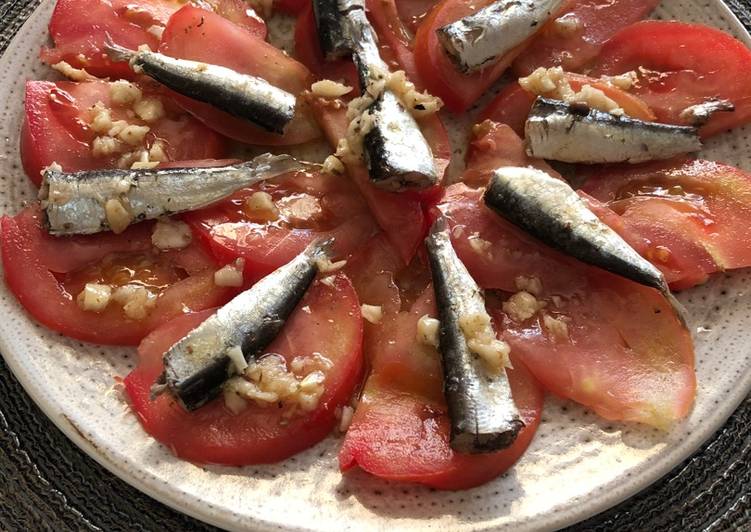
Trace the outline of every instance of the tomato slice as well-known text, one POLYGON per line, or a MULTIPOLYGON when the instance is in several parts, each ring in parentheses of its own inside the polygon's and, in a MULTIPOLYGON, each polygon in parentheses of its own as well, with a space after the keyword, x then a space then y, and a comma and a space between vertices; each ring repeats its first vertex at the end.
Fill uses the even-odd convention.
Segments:
POLYGON ((635 421, 663 428, 686 415, 691 407, 695 393, 694 357, 690 334, 681 324, 668 303, 657 291, 580 263, 542 245, 506 222, 486 208, 481 201, 481 190, 471 190, 460 184, 450 187, 439 208, 447 217, 452 228, 453 243, 461 259, 481 288, 517 292, 517 277, 535 277, 541 281, 542 291, 537 297, 546 307, 521 323, 501 314, 505 338, 519 358, 548 390, 589 407, 606 419, 635 421), (490 243, 486 252, 471 243, 477 237, 490 243), (565 334, 559 334, 554 327, 565 323, 565 334))
MULTIPOLYGON (((438 0, 401 0, 395 2, 400 20, 405 29, 414 35, 419 27, 427 16, 432 8, 438 3, 438 0)), ((389 2, 391 0, 383 0, 389 2)))
POLYGON ((439 356, 435 349, 419 344, 416 339, 417 321, 425 314, 437 314, 430 285, 409 311, 389 314, 380 324, 375 338, 368 345, 373 369, 344 440, 339 457, 341 470, 346 471, 358 466, 372 475, 391 480, 418 483, 441 489, 465 489, 482 484, 501 474, 516 462, 530 443, 539 422, 543 398, 542 391, 519 358, 514 358, 514 369, 507 371, 514 399, 526 425, 511 448, 491 454, 467 455, 456 453, 449 447, 449 421, 442 392, 442 376, 439 356))
POLYGON ((659 4, 659 0, 567 0, 557 17, 565 17, 570 21, 577 21, 581 28, 568 31, 554 20, 549 21, 531 44, 513 63, 514 72, 519 76, 526 76, 538 67, 562 66, 566 71, 579 71, 594 60, 605 42, 621 29, 646 17, 659 4))
MULTIPOLYGON (((506 86, 488 105, 481 113, 481 119, 487 119, 509 125, 519 136, 524 136, 524 126, 530 110, 537 96, 526 91, 516 81, 506 86)), ((584 84, 588 84, 594 88, 601 90, 607 97, 613 100, 623 109, 625 114, 633 118, 649 121, 655 120, 655 115, 641 99, 602 80, 572 73, 566 73, 566 78, 574 91, 579 91, 584 84)))
MULTIPOLYGON (((239 72, 260 77, 272 84, 293 94, 298 95, 310 86, 313 77, 305 66, 291 58, 283 51, 218 15, 187 4, 171 17, 163 35, 159 50, 170 56, 221 65, 239 72)), ((227 114, 206 103, 196 101, 176 93, 171 93, 176 101, 184 108, 214 130, 226 136, 245 143, 265 145, 287 145, 305 143, 318 137, 320 132, 315 122, 300 100, 296 115, 288 124, 283 135, 267 132, 245 120, 227 114)))
POLYGON ((701 160, 687 161, 683 160, 628 167, 619 166, 607 167, 596 172, 582 187, 584 192, 603 202, 620 217, 620 221, 633 236, 628 240, 638 251, 664 272, 673 289, 683 289, 705 282, 712 272, 751 266, 751 230, 745 221, 751 214, 751 174, 725 164, 701 160))
POLYGON ((66 171, 75 171, 114 167, 118 166, 118 160, 126 153, 141 149, 150 149, 157 141, 162 145, 164 154, 169 161, 218 158, 224 154, 225 144, 222 138, 185 113, 161 95, 160 91, 150 84, 139 85, 145 97, 158 99, 164 106, 166 115, 155 122, 147 123, 137 117, 131 117, 132 111, 128 106, 114 105, 111 96, 112 83, 105 81, 96 81, 81 83, 66 82, 28 81, 26 85, 24 116, 21 133, 21 157, 25 172, 36 185, 40 184, 42 170, 56 161, 66 171), (139 146, 125 146, 112 155, 93 155, 92 142, 97 135, 89 125, 94 116, 91 107, 99 102, 109 109, 113 120, 126 120, 129 124, 148 125, 151 129, 139 146))
POLYGON ((187 214, 185 218, 208 247, 220 263, 228 263, 241 256, 245 261, 245 282, 252 283, 288 262, 302 251, 308 244, 317 239, 334 238, 333 248, 336 258, 345 258, 377 231, 377 227, 355 187, 345 179, 320 172, 295 172, 240 191, 227 200, 208 209, 187 214), (248 200, 257 192, 268 194, 275 205, 273 212, 260 211, 249 206, 248 200))
MULTIPOLYGON (((92 74, 101 77, 130 78, 135 76, 126 62, 112 62, 104 52, 104 44, 108 35, 115 43, 133 50, 145 44, 155 51, 159 43, 160 35, 172 14, 185 4, 179 0, 111 0, 61 0, 56 3, 49 25, 49 33, 55 45, 51 48, 43 47, 40 54, 43 62, 50 64, 65 61, 77 68, 84 68, 92 74)), ((266 35, 266 24, 241 0, 212 0, 201 4, 263 39, 266 35)))
POLYGON ((268 352, 280 354, 289 362, 297 356, 323 355, 333 363, 330 369, 325 370, 324 392, 313 412, 286 420, 279 409, 252 405, 238 414, 232 414, 220 398, 193 412, 187 412, 166 394, 150 401, 150 388, 163 370, 162 356, 169 347, 211 314, 206 312, 184 316, 167 324, 147 337, 139 347, 139 364, 125 380, 126 391, 145 430, 180 457, 194 462, 236 465, 277 462, 297 453, 324 439, 337 422, 335 410, 348 402, 360 378, 362 370, 362 321, 358 299, 350 282, 342 274, 335 276, 333 286, 316 281, 276 339, 268 348, 268 352))
POLYGON ((218 266, 194 244, 183 250, 157 253, 151 249, 151 224, 145 223, 132 227, 120 235, 106 234, 58 239, 49 236, 43 228, 39 208, 33 205, 14 217, 2 217, 2 254, 6 283, 26 310, 37 320, 49 328, 76 339, 109 345, 135 345, 149 332, 163 323, 186 312, 217 306, 227 301, 232 292, 214 285, 213 273, 218 266), (76 297, 88 282, 108 284, 114 287, 130 284, 144 286, 157 296, 156 304, 144 319, 131 319, 124 314, 123 307, 111 302, 103 312, 83 311, 77 303, 76 297))
POLYGON ((458 71, 438 40, 436 30, 445 25, 453 22, 473 13, 490 3, 489 1, 474 3, 463 0, 443 0, 433 8, 418 29, 414 43, 414 57, 419 78, 429 92, 441 98, 448 110, 458 113, 465 111, 496 82, 511 63, 528 45, 534 37, 530 38, 510 51, 496 63, 476 73, 467 75, 458 71))
POLYGON ((729 100, 735 104, 735 112, 717 112, 701 130, 702 137, 707 137, 747 123, 751 120, 751 97, 747 89, 751 81, 751 52, 743 43, 717 29, 701 25, 670 21, 644 21, 623 29, 606 43, 594 66, 594 74, 618 74, 633 70, 639 74, 639 82, 632 91, 648 104, 662 123, 684 123, 679 114, 686 108, 712 98, 729 100))
POLYGON ((401 17, 400 7, 408 12, 407 17, 419 18, 419 12, 424 8, 429 7, 424 5, 416 6, 414 2, 398 2, 394 0, 367 0, 366 4, 370 21, 379 38, 379 47, 382 57, 393 70, 404 70, 408 79, 414 83, 418 88, 423 89, 425 85, 421 79, 416 66, 414 54, 412 49, 413 37, 413 31, 407 28, 401 17))
POLYGON ((350 57, 332 61, 326 61, 320 47, 312 4, 312 2, 306 5, 298 17, 295 26, 295 57, 310 70, 317 79, 327 79, 341 82, 353 88, 352 94, 357 94, 359 90, 359 80, 356 68, 350 57))
MULTIPOLYGON (((427 233, 428 227, 423 207, 434 202, 440 192, 440 187, 434 187, 428 190, 415 193, 394 193, 379 189, 370 183, 367 170, 363 164, 355 164, 347 169, 348 174, 365 200, 372 214, 391 242, 398 250, 405 264, 409 263, 427 233)), ((314 97, 309 101, 331 147, 336 147, 340 138, 345 138, 348 125, 346 114, 346 105, 340 101, 334 102, 314 97)), ((420 121, 422 131, 431 147, 437 167, 445 168, 450 158, 451 150, 446 131, 437 115, 430 115, 420 121)))

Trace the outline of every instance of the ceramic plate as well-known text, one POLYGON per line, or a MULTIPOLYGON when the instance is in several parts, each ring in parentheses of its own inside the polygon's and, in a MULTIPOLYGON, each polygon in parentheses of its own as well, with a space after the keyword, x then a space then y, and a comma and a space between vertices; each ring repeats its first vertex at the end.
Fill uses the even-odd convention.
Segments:
MULTIPOLYGON (((228 529, 342 530, 386 530, 398 522, 399 528, 420 530, 551 529, 570 524, 599 512, 638 492, 688 456, 720 427, 751 388, 751 298, 747 297, 749 271, 716 276, 707 284, 679 295, 689 311, 696 348, 698 384, 697 399, 691 415, 667 434, 640 426, 605 421, 573 403, 547 398, 538 434, 520 462, 506 474, 482 487, 462 492, 439 492, 419 487, 391 484, 357 473, 340 476, 335 459, 340 442, 335 436, 280 464, 245 468, 201 467, 174 458, 167 449, 146 435, 128 407, 117 381, 132 369, 136 357, 134 349, 100 347, 67 339, 32 322, 3 284, 0 288, 0 351, 22 385, 49 418, 76 444, 109 470, 159 501, 202 520, 228 529)), ((46 27, 54 2, 47 0, 33 13, 0 60, 0 140, 0 214, 14 214, 36 195, 20 166, 18 142, 25 79, 49 79, 53 74, 36 59, 39 48, 47 38, 46 27)), ((657 17, 709 24, 730 33, 749 45, 751 41, 740 23, 720 0, 666 0, 655 13, 657 17)), ((700 155, 751 170, 751 128, 742 128, 712 139, 700 155)), ((273 29, 276 35, 291 35, 289 21, 280 21, 273 29)), ((465 124, 451 124, 457 134, 465 124)))

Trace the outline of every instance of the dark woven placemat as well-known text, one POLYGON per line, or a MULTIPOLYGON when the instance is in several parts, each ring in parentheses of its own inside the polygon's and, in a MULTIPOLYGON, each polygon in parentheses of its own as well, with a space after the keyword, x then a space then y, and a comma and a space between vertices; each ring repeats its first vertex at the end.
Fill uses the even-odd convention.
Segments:
MULTIPOLYGON (((165 507, 109 473, 72 444, 36 407, 0 358, 0 530, 49 530, 206 531, 215 529, 165 507)), ((624 531, 751 530, 751 396, 744 402, 721 430, 691 458, 682 463, 661 480, 624 503, 576 526, 571 530, 624 531)), ((0 54, 36 4, 37 0, 0 0, 0 54)), ((747 27, 751 27, 750 11, 751 0, 727 0, 747 27)))

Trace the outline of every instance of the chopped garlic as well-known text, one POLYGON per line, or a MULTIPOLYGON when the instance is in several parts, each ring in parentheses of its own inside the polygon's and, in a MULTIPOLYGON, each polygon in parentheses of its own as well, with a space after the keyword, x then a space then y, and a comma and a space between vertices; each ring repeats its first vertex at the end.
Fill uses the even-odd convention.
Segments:
POLYGON ((156 304, 157 300, 157 296, 145 287, 140 285, 131 284, 118 287, 112 294, 112 299, 123 306, 126 317, 136 320, 141 320, 147 317, 156 304))
POLYGON ((123 151, 124 147, 122 143, 118 140, 109 136, 99 136, 94 139, 91 144, 92 148, 91 152, 94 157, 109 157, 123 151))
POLYGON ((419 318, 417 325, 417 334, 416 336, 418 343, 431 346, 437 348, 439 347, 439 343, 440 321, 426 314, 419 318))
POLYGON ((407 80, 405 72, 400 70, 389 75, 386 80, 386 87, 392 91, 400 100, 405 107, 412 114, 417 117, 433 114, 439 111, 443 105, 442 100, 425 92, 421 92, 417 91, 414 84, 407 80))
POLYGON ((77 299, 78 306, 85 311, 100 312, 104 310, 108 305, 112 294, 112 290, 110 286, 96 283, 87 283, 82 291, 78 294, 77 299))
POLYGON ((262 191, 258 191, 246 198, 245 202, 246 212, 254 219, 266 221, 272 221, 278 218, 279 212, 270 194, 262 191))
POLYGON ((330 80, 326 79, 312 83, 311 90, 314 95, 326 98, 338 98, 347 94, 352 91, 352 87, 330 80))
POLYGON ((565 73, 561 67, 553 67, 549 68, 539 67, 528 76, 519 79, 519 84, 523 89, 536 95, 540 95, 561 100, 570 103, 583 103, 591 108, 617 115, 623 114, 623 111, 614 100, 605 95, 603 91, 585 83, 579 92, 574 92, 565 76, 565 73))
POLYGON ((246 360, 241 347, 239 346, 234 346, 226 351, 226 353, 233 365, 237 373, 241 374, 245 371, 248 366, 248 364, 246 360))
POLYGON ((138 101, 142 98, 142 92, 137 86, 125 80, 120 80, 113 82, 110 88, 110 95, 114 104, 124 106, 131 105, 138 101))
POLYGON ((116 120, 111 123, 111 128, 107 131, 107 135, 111 137, 115 137, 130 124, 125 120, 116 120))
POLYGON ((543 314, 543 326, 555 340, 564 341, 569 340, 569 332, 567 323, 560 318, 556 318, 548 314, 543 314))
POLYGON ((52 65, 53 69, 59 72, 72 81, 82 82, 94 79, 96 78, 90 74, 83 68, 79 69, 74 68, 69 63, 62 61, 52 65))
POLYGON ((540 279, 536 277, 517 276, 514 281, 516 289, 520 291, 525 291, 533 295, 538 296, 542 293, 542 283, 540 279))
POLYGON ((519 78, 518 83, 525 91, 530 92, 536 95, 549 95, 553 96, 553 91, 560 91, 559 85, 564 86, 568 86, 568 90, 571 91, 570 87, 564 77, 564 73, 562 67, 552 67, 548 69, 543 67, 539 67, 528 76, 519 78))
POLYGON ((580 32, 583 28, 583 24, 580 18, 574 13, 566 13, 566 14, 554 20, 553 27, 557 34, 563 37, 570 37, 580 32))
POLYGON ((607 96, 605 94, 602 90, 595 88, 588 84, 582 86, 580 91, 573 96, 570 101, 572 102, 583 103, 592 108, 611 113, 616 114, 619 109, 622 114, 622 110, 616 102, 607 96))
POLYGON ((374 305, 362 304, 361 307, 361 313, 363 318, 367 321, 372 324, 379 324, 383 317, 383 311, 381 306, 374 305))
POLYGON ((113 232, 117 234, 121 233, 130 225, 133 220, 133 217, 131 213, 121 201, 117 199, 109 199, 105 204, 105 214, 108 224, 113 232))
POLYGON ((164 146, 163 142, 160 140, 156 140, 149 149, 148 153, 148 157, 150 161, 165 162, 169 159, 164 146))
POLYGON ((520 322, 524 321, 532 317, 545 306, 545 303, 536 299, 534 295, 526 291, 519 291, 510 297, 502 306, 503 310, 513 321, 520 322))
POLYGON ((354 409, 350 406, 344 406, 341 411, 340 422, 338 428, 339 432, 346 433, 352 421, 354 413, 354 409))
POLYGON ((601 79, 622 90, 627 90, 631 89, 634 84, 638 81, 638 74, 634 71, 630 71, 628 72, 614 76, 602 76, 601 79))
POLYGON ((133 104, 133 109, 136 115, 147 123, 151 123, 156 121, 165 116, 165 111, 161 100, 154 98, 143 98, 133 104))
POLYGON ((225 404, 230 411, 234 414, 238 414, 246 409, 248 405, 247 401, 242 397, 230 386, 225 386, 223 393, 225 404))
POLYGON ((320 279, 320 282, 325 285, 329 287, 334 288, 335 286, 334 280, 334 276, 327 276, 320 279))
POLYGON ((113 125, 110 109, 106 108, 102 102, 97 102, 91 109, 93 115, 89 125, 94 132, 98 134, 107 134, 113 125))
POLYGON ((330 174, 342 174, 344 171, 344 166, 341 160, 335 155, 330 155, 324 160, 322 168, 323 172, 330 174))
POLYGON ((130 169, 153 169, 159 165, 159 161, 136 161, 131 164, 130 169))
POLYGON ((142 144, 146 135, 151 129, 147 126, 142 126, 129 124, 120 131, 117 135, 118 138, 123 141, 132 146, 136 146, 142 144))
POLYGON ((497 374, 503 367, 510 367, 509 355, 511 350, 506 342, 497 339, 491 323, 491 318, 485 311, 460 316, 459 325, 466 338, 468 348, 485 362, 487 369, 497 374))
POLYGON ((231 263, 226 265, 214 273, 214 285, 222 287, 241 287, 243 284, 244 259, 240 258, 231 263))
POLYGON ((182 249, 188 246, 192 241, 192 233, 189 226, 185 222, 166 219, 161 219, 155 224, 151 239, 153 245, 160 250, 178 249, 182 249))
POLYGON ((319 272, 324 273, 329 273, 337 271, 344 267, 347 263, 346 259, 335 262, 331 262, 328 258, 320 258, 316 260, 316 265, 319 272))

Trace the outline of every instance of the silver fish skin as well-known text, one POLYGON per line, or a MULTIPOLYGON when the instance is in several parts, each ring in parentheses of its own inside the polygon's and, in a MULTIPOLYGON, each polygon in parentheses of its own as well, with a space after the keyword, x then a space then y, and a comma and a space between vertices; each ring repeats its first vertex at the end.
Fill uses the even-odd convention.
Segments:
POLYGON ((128 61, 135 72, 144 74, 182 95, 207 103, 229 114, 249 121, 263 129, 281 135, 285 127, 294 117, 296 105, 296 96, 259 77, 240 73, 226 67, 171 57, 157 52, 138 50, 130 50, 108 42, 105 49, 110 57, 118 61, 128 61))
POLYGON ((476 12, 436 30, 437 37, 447 54, 462 73, 473 73, 494 64, 508 52, 522 43, 541 28, 543 24, 555 14, 561 5, 563 0, 499 0, 476 12))
POLYGON ((344 24, 344 15, 340 9, 338 0, 313 0, 312 4, 320 47, 326 61, 332 61, 351 55, 352 51, 352 44, 351 40, 347 34, 344 24))
POLYGON ((49 169, 45 171, 39 197, 45 214, 48 233, 57 236, 80 234, 90 234, 111 230, 107 205, 110 200, 116 201, 125 208, 132 223, 201 208, 224 198, 241 189, 262 181, 291 171, 309 168, 315 165, 298 161, 287 155, 264 154, 250 161, 227 166, 199 168, 140 169, 136 170, 111 169, 66 173, 49 169))
POLYGON ((668 158, 700 150, 702 146, 696 127, 670 125, 639 120, 592 109, 585 105, 537 97, 525 124, 525 134, 528 154, 533 157, 571 163, 637 163, 668 158))
POLYGON ((291 261, 257 282, 249 289, 241 293, 171 347, 163 357, 165 372, 156 385, 158 391, 160 383, 166 384, 166 389, 188 410, 195 410, 217 396, 226 380, 236 372, 227 353, 230 348, 240 346, 247 362, 262 355, 267 346, 276 338, 287 320, 303 297, 318 272, 317 260, 328 258, 329 241, 318 241, 313 243, 291 261))
POLYGON ((681 112, 679 117, 696 127, 704 125, 716 112, 732 112, 736 109, 732 101, 712 98, 699 104, 693 105, 688 107, 681 112))
POLYGON ((485 303, 482 291, 470 275, 453 248, 445 219, 439 218, 434 224, 426 240, 426 244, 440 321, 439 349, 441 354, 444 377, 444 391, 451 423, 450 445, 454 450, 464 453, 478 453, 491 452, 511 446, 524 425, 513 399, 507 376, 504 368, 496 374, 489 373, 483 360, 469 350, 460 322, 462 316, 485 312, 485 303))

